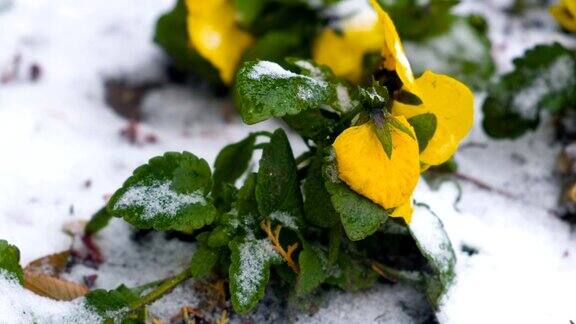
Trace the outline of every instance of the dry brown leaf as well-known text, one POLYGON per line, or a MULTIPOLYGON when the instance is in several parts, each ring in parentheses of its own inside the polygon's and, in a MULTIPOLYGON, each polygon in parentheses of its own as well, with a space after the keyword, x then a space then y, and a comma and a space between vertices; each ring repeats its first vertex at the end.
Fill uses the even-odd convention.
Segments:
POLYGON ((89 288, 84 285, 49 276, 49 275, 29 271, 24 273, 24 287, 33 292, 39 295, 48 297, 57 300, 69 301, 84 295, 89 292, 89 288))
POLYGON ((70 253, 69 251, 63 251, 63 252, 52 254, 35 260, 31 262, 25 267, 24 271, 29 272, 47 275, 49 276, 58 277, 63 270, 65 269, 69 259, 70 253))

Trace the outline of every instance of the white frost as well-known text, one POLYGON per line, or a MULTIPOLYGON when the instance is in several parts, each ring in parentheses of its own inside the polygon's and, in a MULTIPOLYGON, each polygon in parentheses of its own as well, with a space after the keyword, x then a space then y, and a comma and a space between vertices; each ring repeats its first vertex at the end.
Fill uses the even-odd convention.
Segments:
POLYGON ((136 207, 143 207, 142 219, 149 219, 161 213, 175 216, 178 211, 188 205, 201 204, 205 205, 206 201, 200 192, 196 192, 188 194, 177 193, 170 188, 172 183, 171 181, 155 181, 147 185, 138 185, 133 187, 126 191, 114 206, 117 209, 122 209, 136 207))

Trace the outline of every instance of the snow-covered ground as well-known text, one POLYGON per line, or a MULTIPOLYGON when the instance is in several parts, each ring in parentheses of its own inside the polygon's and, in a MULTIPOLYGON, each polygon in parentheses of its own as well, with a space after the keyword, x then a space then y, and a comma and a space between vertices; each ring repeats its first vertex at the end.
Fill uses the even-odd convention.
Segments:
MULTIPOLYGON (((104 80, 113 77, 136 82, 164 80, 163 69, 165 58, 151 40, 155 18, 174 4, 172 0, 117 0, 112 2, 68 0, 0 0, 0 75, 11 71, 15 57, 20 57, 19 72, 14 79, 0 85, 0 237, 20 247, 23 264, 42 256, 70 248, 71 240, 61 229, 69 221, 88 219, 135 168, 151 157, 169 150, 190 151, 212 162, 221 146, 259 128, 271 129, 279 125, 273 122, 253 127, 244 126, 237 117, 226 123, 223 113, 230 110, 228 102, 182 85, 165 84, 149 93, 142 104, 146 119, 140 127, 139 145, 131 144, 118 133, 128 122, 108 108, 104 99, 104 80), (34 65, 40 66, 41 76, 35 83, 29 79, 29 69, 34 65), (154 144, 144 139, 151 134, 158 138, 154 144)), ((438 315, 441 323, 568 323, 576 318, 573 295, 576 290, 576 237, 569 226, 553 215, 558 189, 551 173, 558 148, 553 145, 548 124, 517 141, 492 141, 483 134, 479 122, 457 156, 461 174, 481 180, 498 190, 488 191, 466 181, 461 182, 461 200, 455 204, 460 193, 456 185, 448 182, 435 192, 421 181, 415 199, 429 204, 442 219, 457 252, 457 280, 438 315), (478 253, 471 256, 460 248, 464 245, 477 249, 478 253)), ((130 241, 128 226, 115 222, 96 238, 107 260, 97 273, 96 287, 111 288, 121 283, 136 285, 167 276, 183 267, 192 253, 186 244, 154 234, 138 245, 130 241)), ((325 296, 320 309, 314 316, 291 314, 289 320, 318 323, 406 323, 422 321, 427 315, 423 297, 407 286, 378 285, 370 290, 354 294, 331 291, 325 296)), ((501 71, 509 70, 511 59, 536 43, 558 41, 576 43, 576 39, 557 32, 552 21, 543 10, 522 19, 508 19, 502 13, 502 0, 480 1, 468 0, 457 10, 478 12, 488 17, 495 58, 501 71)), ((0 278, 0 323, 32 322, 31 312, 52 317, 34 318, 40 322, 90 322, 90 314, 78 314, 78 305, 55 302, 30 293, 0 278)), ((177 313, 179 306, 196 304, 191 282, 155 304, 150 311, 165 319, 177 313)), ((284 314, 269 314, 260 307, 255 322, 284 320, 284 314)), ((69 276, 76 279, 97 271, 79 265, 69 276)), ((302 145, 295 139, 296 151, 302 145)), ((479 94, 477 111, 483 97, 479 94)))

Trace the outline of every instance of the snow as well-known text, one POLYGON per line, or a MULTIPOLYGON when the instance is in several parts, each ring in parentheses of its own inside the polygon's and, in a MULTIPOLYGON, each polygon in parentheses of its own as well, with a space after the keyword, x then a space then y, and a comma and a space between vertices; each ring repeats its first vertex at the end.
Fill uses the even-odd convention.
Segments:
POLYGON ((32 292, 23 288, 20 284, 12 279, 8 279, 7 273, 0 269, 0 323, 36 323, 40 324, 55 323, 97 323, 103 321, 100 317, 89 310, 81 299, 70 302, 61 302, 52 300, 48 298, 39 296, 32 292))
POLYGON ((142 208, 142 218, 145 220, 153 218, 159 214, 165 214, 174 217, 178 211, 190 205, 198 204, 205 205, 206 202, 201 192, 199 191, 188 194, 177 193, 171 189, 172 181, 153 181, 150 183, 136 185, 128 189, 115 204, 114 208, 119 210, 137 207, 142 208))
POLYGON ((340 109, 344 112, 350 111, 353 107, 353 103, 350 97, 347 87, 341 85, 337 85, 336 90, 337 98, 339 103, 340 109))
MULTIPOLYGON (((87 220, 139 165, 166 151, 190 151, 212 163, 222 145, 241 139, 250 132, 279 126, 274 122, 245 127, 236 115, 227 121, 222 117, 232 109, 228 101, 210 96, 203 88, 189 85, 163 84, 146 95, 142 104, 143 118, 139 132, 158 136, 158 142, 133 145, 118 135, 127 122, 105 105, 103 81, 108 77, 123 78, 130 82, 165 81, 162 52, 151 42, 153 23, 157 16, 173 5, 173 0, 119 0, 114 2, 63 0, 0 1, 0 75, 10 69, 17 53, 21 58, 19 77, 8 83, 0 84, 0 220, 0 237, 20 247, 23 265, 37 258, 70 248, 71 239, 60 230, 68 221, 87 220), (34 83, 26 75, 32 64, 38 64, 42 70, 40 79, 34 83)), ((421 180, 414 199, 428 204, 441 219, 457 254, 456 281, 439 312, 440 323, 566 323, 574 319, 573 294, 576 289, 576 239, 569 225, 554 216, 559 187, 552 174, 559 147, 553 144, 549 121, 544 120, 539 130, 516 141, 492 141, 481 131, 481 93, 477 98, 476 125, 457 156, 460 173, 481 180, 498 191, 486 191, 468 181, 459 181, 462 192, 452 183, 446 183, 434 192, 421 180), (479 253, 470 255, 462 250, 463 244, 477 249, 479 253)), ((132 287, 175 274, 187 264, 194 251, 193 245, 156 233, 136 234, 130 226, 116 219, 95 238, 106 259, 98 270, 80 264, 65 277, 80 283, 85 275, 98 274, 95 287, 111 289, 122 283, 132 287)), ((324 293, 319 301, 319 311, 313 316, 297 314, 297 320, 304 323, 397 323, 422 322, 429 312, 422 294, 407 286, 379 284, 369 290, 353 294, 332 290, 324 293)), ((575 46, 576 37, 560 32, 545 10, 533 11, 524 16, 508 17, 503 12, 504 0, 468 1, 456 8, 460 12, 478 12, 488 17, 490 38, 494 41, 493 51, 500 73, 511 69, 511 59, 538 43, 560 42, 575 46)), ((0 323, 31 323, 30 309, 36 310, 38 322, 95 322, 78 302, 64 303, 37 296, 4 279, 0 279, 0 323)), ((191 280, 153 305, 149 312, 165 320, 176 314, 182 305, 198 305, 191 280)), ((271 318, 282 319, 282 312, 264 305, 258 308, 254 318, 263 320, 262 314, 275 313, 271 318)), ((303 143, 293 140, 296 155, 303 150, 303 143)), ((347 1, 349 7, 366 5, 362 2, 347 1)))

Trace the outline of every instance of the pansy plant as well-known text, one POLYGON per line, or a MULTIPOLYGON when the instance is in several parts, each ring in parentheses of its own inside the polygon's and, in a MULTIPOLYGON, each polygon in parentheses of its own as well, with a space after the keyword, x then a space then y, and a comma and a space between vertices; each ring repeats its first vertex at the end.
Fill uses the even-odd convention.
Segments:
MULTIPOLYGON (((212 168, 204 159, 188 152, 169 152, 138 167, 87 225, 85 233, 98 241, 98 234, 114 216, 129 223, 137 230, 176 233, 187 241, 195 252, 188 265, 173 277, 133 288, 122 285, 112 290, 93 290, 85 296, 85 305, 106 319, 141 319, 146 314, 145 307, 188 279, 219 281, 228 287, 230 304, 237 315, 249 313, 269 291, 288 298, 289 305, 310 309, 324 287, 355 291, 371 287, 378 279, 411 284, 427 297, 432 309, 437 309, 454 278, 455 255, 441 221, 425 204, 413 201, 412 196, 421 172, 450 158, 472 125, 473 97, 467 87, 454 79, 428 71, 418 77, 414 76, 391 18, 373 1, 381 33, 378 61, 363 81, 347 75, 341 77, 328 66, 297 58, 289 58, 281 62, 249 61, 242 65, 235 77, 234 97, 245 122, 251 125, 273 117, 281 119, 305 141, 306 149, 295 157, 288 134, 283 130, 255 132, 221 149, 212 168), (252 168, 254 156, 260 156, 258 168, 252 168)), ((0 240, 0 274, 22 282, 18 249, 0 240)), ((225 21, 231 3, 190 1, 196 21, 216 19, 208 10, 217 8, 225 21)), ((236 55, 234 47, 254 40, 225 23, 213 27, 224 36, 240 40, 235 44, 220 44, 236 55)), ((215 63, 223 78, 233 71, 215 63)), ((197 35, 201 40, 213 31, 209 28, 197 35)), ((226 62, 212 51, 214 62, 226 62)))

